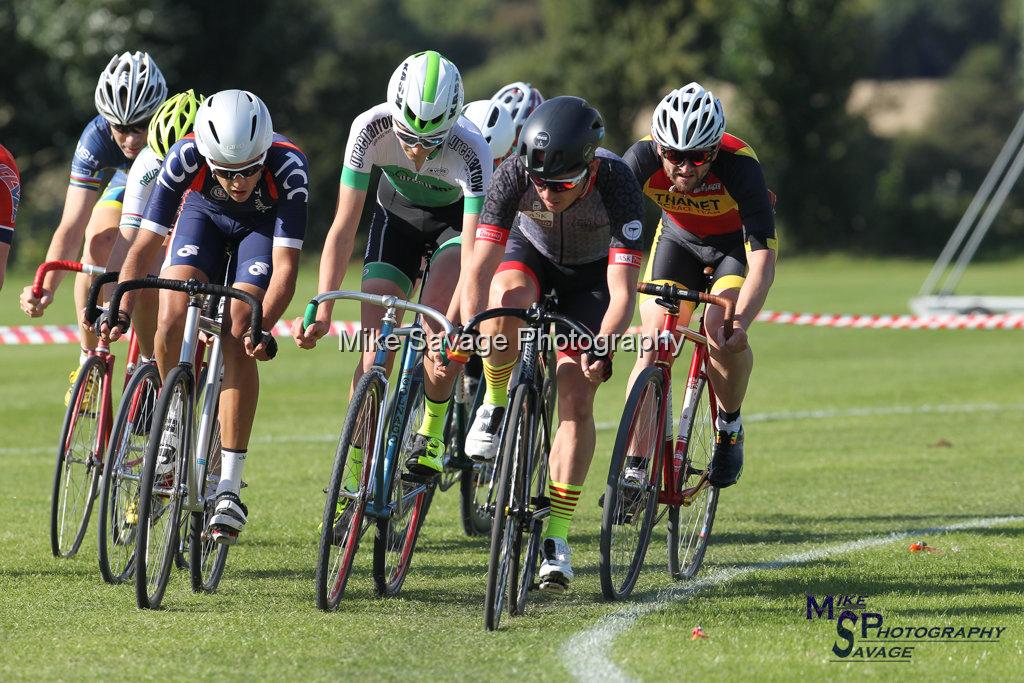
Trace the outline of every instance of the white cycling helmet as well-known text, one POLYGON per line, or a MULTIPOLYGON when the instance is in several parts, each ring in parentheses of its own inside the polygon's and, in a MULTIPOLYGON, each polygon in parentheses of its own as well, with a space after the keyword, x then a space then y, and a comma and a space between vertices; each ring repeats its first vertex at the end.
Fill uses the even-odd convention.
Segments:
POLYGON ((656 108, 652 118, 652 137, 660 145, 678 150, 705 149, 712 148, 720 142, 725 130, 726 122, 721 101, 695 81, 666 95, 656 108))
POLYGON ((453 63, 435 51, 426 51, 411 55, 394 71, 388 86, 388 100, 394 119, 414 134, 425 137, 442 135, 453 127, 461 114, 464 94, 460 73, 453 63))
POLYGON ((138 52, 114 55, 100 76, 95 91, 94 99, 97 110, 109 123, 117 125, 131 125, 149 118, 167 97, 167 86, 163 75, 148 53, 138 52))
POLYGON ((523 82, 514 82, 499 89, 492 99, 501 103, 511 115, 515 126, 517 139, 520 131, 527 118, 539 105, 545 101, 543 96, 538 89, 534 88, 531 84, 523 82))
POLYGON ((497 161, 507 156, 511 150, 515 139, 515 126, 511 116, 501 104, 492 100, 479 100, 466 104, 462 114, 477 127, 491 148, 493 159, 497 161))
POLYGON ((218 164, 235 164, 262 157, 272 145, 274 130, 269 110, 261 99, 249 91, 232 89, 219 92, 207 97, 199 107, 194 124, 195 141, 199 151, 206 159, 218 164))

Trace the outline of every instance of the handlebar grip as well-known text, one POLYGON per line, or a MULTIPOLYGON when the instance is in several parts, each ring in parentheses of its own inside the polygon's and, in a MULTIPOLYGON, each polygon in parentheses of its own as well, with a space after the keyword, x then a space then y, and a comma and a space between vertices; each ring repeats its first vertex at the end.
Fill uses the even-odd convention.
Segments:
POLYGON ((309 327, 314 324, 318 307, 318 302, 314 299, 309 302, 306 307, 303 319, 302 328, 302 333, 309 327))
POLYGON ((98 305, 98 301, 100 290, 105 286, 118 280, 119 272, 116 271, 112 272, 107 272, 94 279, 88 294, 86 309, 84 315, 86 321, 90 327, 95 326, 96 322, 99 318, 102 312, 98 305))
POLYGON ((105 273, 104 267, 85 264, 76 261, 62 260, 55 260, 42 263, 37 269, 32 286, 32 296, 37 299, 41 297, 43 293, 43 282, 47 273, 56 270, 64 270, 72 272, 83 272, 93 275, 105 273))

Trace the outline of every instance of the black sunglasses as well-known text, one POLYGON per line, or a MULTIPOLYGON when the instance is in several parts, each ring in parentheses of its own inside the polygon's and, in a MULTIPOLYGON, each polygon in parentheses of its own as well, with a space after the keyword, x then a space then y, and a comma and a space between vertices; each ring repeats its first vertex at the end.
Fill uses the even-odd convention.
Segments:
POLYGON ((111 124, 111 128, 118 133, 123 135, 132 134, 144 134, 148 129, 148 122, 146 123, 141 123, 129 125, 111 124))
POLYGON ((671 148, 659 147, 661 156, 674 165, 681 165, 688 163, 695 167, 701 166, 711 161, 714 156, 715 149, 693 150, 679 150, 671 148))

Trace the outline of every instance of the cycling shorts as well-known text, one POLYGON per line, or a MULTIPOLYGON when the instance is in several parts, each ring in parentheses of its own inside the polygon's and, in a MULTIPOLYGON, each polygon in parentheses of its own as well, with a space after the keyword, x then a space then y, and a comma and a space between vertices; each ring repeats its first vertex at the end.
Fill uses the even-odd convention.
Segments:
MULTIPOLYGON (((741 287, 745 278, 747 267, 742 230, 727 234, 699 238, 673 226, 666 226, 662 220, 657 230, 649 259, 642 280, 659 284, 671 284, 683 288, 705 291, 718 294, 726 290, 741 287), (709 267, 713 270, 710 280, 704 271, 709 267)), ((692 311, 695 306, 692 302, 680 302, 692 311)), ((650 299, 650 295, 642 295, 641 302, 650 299)))
POLYGON ((431 262, 444 250, 460 245, 463 210, 462 201, 443 207, 424 207, 418 209, 423 215, 411 222, 409 210, 403 211, 401 216, 377 203, 371 221, 361 280, 382 279, 390 281, 399 287, 408 299, 419 276, 423 256, 429 249, 433 252, 431 262))
POLYGON ((113 176, 100 196, 94 209, 105 208, 113 208, 119 211, 122 209, 127 183, 127 172, 122 169, 118 169, 113 176))
POLYGON ((272 264, 274 229, 274 215, 260 222, 244 226, 235 218, 186 201, 174 229, 163 267, 185 265, 200 269, 210 282, 220 282, 227 253, 234 253, 235 274, 232 284, 247 283, 264 290, 268 289, 272 272, 272 264))
MULTIPOLYGON (((554 292, 557 299, 557 311, 582 324, 593 333, 598 333, 609 305, 610 297, 607 281, 607 255, 593 262, 569 266, 556 264, 542 254, 515 226, 509 235, 503 260, 496 272, 517 270, 526 274, 534 284, 537 300, 547 293, 554 292)), ((571 343, 558 346, 559 356, 578 356, 581 352, 571 343)), ((556 325, 556 333, 570 336, 570 331, 556 325)))

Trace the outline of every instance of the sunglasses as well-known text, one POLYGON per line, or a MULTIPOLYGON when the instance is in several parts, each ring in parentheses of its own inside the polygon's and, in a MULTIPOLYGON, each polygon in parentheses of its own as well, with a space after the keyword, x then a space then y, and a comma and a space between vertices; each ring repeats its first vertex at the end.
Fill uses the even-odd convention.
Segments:
POLYGON ((447 132, 438 135, 430 136, 419 136, 403 128, 396 124, 393 128, 396 135, 401 142, 408 146, 419 146, 425 149, 430 149, 438 147, 443 143, 447 136, 447 132))
POLYGON ((672 164, 680 166, 687 162, 692 166, 697 167, 701 166, 711 161, 714 156, 715 149, 695 150, 678 150, 671 148, 659 147, 661 156, 672 164))
POLYGON ((589 166, 583 169, 577 176, 571 178, 551 180, 541 178, 531 173, 527 174, 538 190, 544 189, 558 193, 564 192, 574 189, 582 183, 588 174, 589 170, 589 166))
POLYGON ((207 160, 207 164, 214 175, 223 179, 230 181, 239 178, 248 178, 260 172, 266 159, 267 153, 265 152, 257 161, 250 165, 242 168, 230 168, 220 167, 207 160))
POLYGON ((132 134, 142 134, 147 132, 148 128, 148 122, 129 125, 111 124, 111 128, 118 133, 123 135, 132 134))

